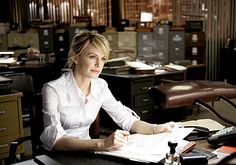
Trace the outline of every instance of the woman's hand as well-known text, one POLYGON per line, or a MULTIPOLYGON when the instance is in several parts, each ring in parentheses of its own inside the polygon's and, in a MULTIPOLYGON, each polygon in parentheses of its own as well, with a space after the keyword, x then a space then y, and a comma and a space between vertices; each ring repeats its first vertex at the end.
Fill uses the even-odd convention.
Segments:
POLYGON ((129 132, 127 131, 120 130, 116 130, 116 131, 112 133, 109 137, 103 139, 102 150, 106 150, 107 151, 111 150, 115 150, 121 147, 127 143, 128 141, 129 132))
POLYGON ((166 132, 171 132, 172 128, 174 128, 176 125, 176 123, 171 121, 172 122, 167 122, 167 123, 156 125, 157 124, 153 125, 153 134, 161 133, 166 132))

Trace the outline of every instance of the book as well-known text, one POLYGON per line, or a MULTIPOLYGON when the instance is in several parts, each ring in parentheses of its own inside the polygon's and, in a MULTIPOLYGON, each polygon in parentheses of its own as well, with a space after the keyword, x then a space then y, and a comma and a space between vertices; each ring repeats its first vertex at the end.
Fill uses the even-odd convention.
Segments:
POLYGON ((122 66, 118 66, 110 67, 104 67, 102 71, 103 73, 116 74, 129 74, 129 71, 130 67, 126 65, 122 66))
POLYGON ((231 154, 236 152, 236 146, 228 146, 224 145, 213 151, 214 154, 216 154, 218 159, 222 159, 225 158, 225 157, 230 155, 231 154))
POLYGON ((109 67, 122 66, 126 65, 126 62, 127 58, 125 57, 122 57, 118 58, 114 58, 107 60, 107 61, 104 66, 105 67, 109 67))

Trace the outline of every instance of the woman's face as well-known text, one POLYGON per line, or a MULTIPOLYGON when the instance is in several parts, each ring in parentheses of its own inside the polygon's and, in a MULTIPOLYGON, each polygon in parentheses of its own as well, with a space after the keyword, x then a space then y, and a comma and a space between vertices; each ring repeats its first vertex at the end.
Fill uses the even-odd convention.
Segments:
POLYGON ((91 44, 89 44, 80 55, 76 57, 74 61, 75 65, 75 72, 78 73, 83 76, 89 78, 97 78, 100 74, 103 68, 104 64, 107 59, 106 56, 91 44))

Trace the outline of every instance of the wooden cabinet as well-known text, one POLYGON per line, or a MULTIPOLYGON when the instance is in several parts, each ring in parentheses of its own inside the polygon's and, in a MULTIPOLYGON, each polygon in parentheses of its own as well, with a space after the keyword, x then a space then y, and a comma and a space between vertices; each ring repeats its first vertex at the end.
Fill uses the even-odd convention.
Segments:
MULTIPOLYGON (((16 138, 23 137, 23 129, 22 118, 21 105, 21 101, 22 93, 20 92, 15 92, 10 94, 4 95, 0 95, 0 160, 9 156, 8 154, 10 142, 16 139, 16 138)), ((20 153, 24 152, 23 151, 23 147, 21 146, 18 151, 20 153)))

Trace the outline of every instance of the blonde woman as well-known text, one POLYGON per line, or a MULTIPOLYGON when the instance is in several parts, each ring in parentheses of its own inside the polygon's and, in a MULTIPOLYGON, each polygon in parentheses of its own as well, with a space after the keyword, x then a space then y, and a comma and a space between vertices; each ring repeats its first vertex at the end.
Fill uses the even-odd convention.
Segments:
POLYGON ((59 78, 45 84, 42 90, 43 98, 44 130, 40 138, 48 150, 53 150, 76 151, 80 150, 93 151, 103 151, 114 150, 126 144, 129 133, 152 134, 156 134, 161 132, 170 131, 172 127, 176 124, 172 122, 158 125, 145 122, 140 120, 140 118, 129 108, 124 105, 119 101, 115 99, 108 87, 107 82, 99 77, 105 63, 109 56, 110 50, 109 43, 105 37, 97 33, 88 31, 74 36, 68 55, 68 65, 71 70, 65 73, 59 78), (108 137, 101 139, 91 139, 89 135, 89 129, 96 117, 101 107, 104 109, 121 129, 115 131, 108 137))

